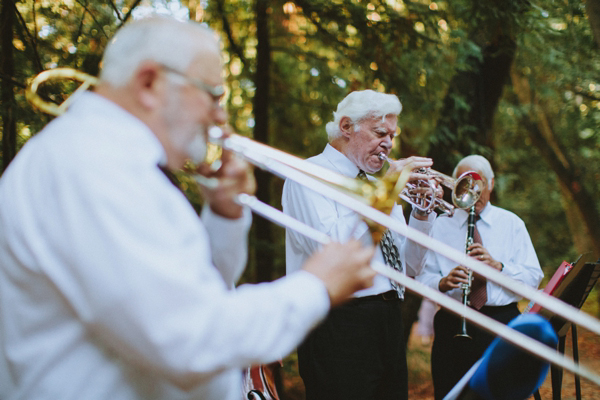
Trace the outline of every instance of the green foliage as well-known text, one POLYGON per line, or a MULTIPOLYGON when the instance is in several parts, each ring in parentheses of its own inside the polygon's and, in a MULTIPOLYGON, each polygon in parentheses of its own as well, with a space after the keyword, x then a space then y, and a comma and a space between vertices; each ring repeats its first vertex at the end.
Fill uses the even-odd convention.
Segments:
POLYGON ((548 172, 548 167, 540 155, 536 153, 526 132, 521 131, 515 118, 506 118, 506 114, 512 114, 511 105, 503 102, 499 106, 494 133, 494 140, 502 145, 497 146, 494 156, 496 163, 495 192, 498 204, 515 213, 524 220, 541 263, 549 277, 563 260, 574 261, 576 256, 563 207, 563 201, 560 194, 556 177, 548 172))
MULTIPOLYGON (((271 83, 269 111, 270 145, 304 158, 320 152, 327 142, 324 128, 338 102, 351 90, 370 88, 398 94, 404 106, 400 119, 401 136, 393 153, 395 157, 426 154, 430 146, 446 145, 449 164, 455 163, 465 152, 482 153, 492 159, 497 174, 496 203, 513 211, 525 220, 543 265, 551 267, 576 256, 566 219, 557 179, 528 139, 528 133, 519 121, 522 116, 535 116, 535 108, 520 104, 508 83, 497 110, 490 148, 474 140, 477 133, 469 124, 454 130, 440 121, 440 113, 446 99, 453 105, 452 118, 459 119, 476 105, 463 95, 451 90, 452 79, 459 73, 473 71, 483 60, 485 39, 498 30, 509 32, 517 42, 516 59, 513 68, 528 78, 537 102, 545 110, 560 145, 583 176, 581 184, 592 193, 600 193, 600 93, 598 48, 593 40, 582 0, 560 2, 545 0, 535 2, 485 1, 302 0, 290 1, 269 1, 268 20, 271 54, 271 83), (460 143, 459 151, 449 143, 460 143)), ((18 22, 14 29, 15 81, 24 87, 27 80, 41 70, 59 66, 69 66, 94 75, 98 73, 100 57, 107 41, 123 22, 133 1, 112 2, 64 0, 35 2, 17 1, 18 22)), ((254 125, 252 103, 255 92, 257 30, 253 8, 256 2, 248 0, 182 2, 190 7, 190 16, 200 17, 221 35, 224 51, 225 77, 229 91, 225 99, 231 124, 237 132, 251 137, 254 125)), ((25 102, 23 88, 17 88, 18 148, 50 120, 25 102)), ((250 243, 272 249, 279 275, 284 271, 283 231, 278 228, 274 243, 250 243)), ((192 181, 180 175, 180 182, 194 205, 199 208, 203 200, 192 181)), ((274 205, 279 207, 282 180, 275 178, 271 191, 274 205)), ((57 93, 70 92, 68 87, 57 85, 46 88, 45 95, 58 99, 57 93)))
POLYGON ((494 132, 500 145, 495 157, 502 178, 499 197, 506 206, 519 214, 526 221, 543 265, 550 267, 548 273, 558 266, 562 260, 573 261, 577 255, 573 245, 563 208, 563 202, 555 176, 548 173, 548 167, 529 142, 527 130, 519 123, 522 115, 529 115, 537 120, 539 110, 544 110, 559 146, 583 178, 581 182, 590 193, 600 194, 600 139, 598 135, 600 119, 600 84, 597 80, 600 66, 600 56, 590 30, 590 25, 584 12, 584 1, 561 2, 543 1, 537 3, 522 19, 522 32, 518 37, 518 48, 514 67, 515 71, 528 79, 536 106, 520 104, 511 90, 506 90, 505 101, 498 109, 496 117, 497 124, 494 132))

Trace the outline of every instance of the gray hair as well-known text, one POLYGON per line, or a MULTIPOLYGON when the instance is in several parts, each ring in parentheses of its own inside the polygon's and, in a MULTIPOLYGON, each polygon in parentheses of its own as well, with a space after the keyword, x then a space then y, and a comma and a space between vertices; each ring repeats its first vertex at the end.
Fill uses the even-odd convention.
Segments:
POLYGON ((456 166, 453 172, 453 177, 457 179, 457 173, 458 169, 462 166, 466 166, 475 171, 481 172, 488 183, 488 189, 492 190, 492 180, 494 177, 494 173, 490 164, 488 160, 484 157, 480 155, 470 155, 463 158, 456 166))
MULTIPOLYGON (((211 44, 210 37, 216 37, 213 31, 206 27, 194 22, 185 22, 166 17, 152 16, 128 23, 118 31, 108 44, 103 56, 100 76, 101 80, 118 87, 125 85, 131 78, 138 67, 145 61, 153 61, 183 72, 189 67, 194 58, 198 56, 199 51, 211 44)), ((216 38, 213 46, 219 51, 216 38)))
POLYGON ((354 124, 358 124, 363 120, 370 117, 379 117, 384 118, 388 115, 399 115, 403 107, 396 95, 383 93, 370 90, 363 91, 354 91, 349 94, 338 104, 337 109, 333 114, 334 118, 331 122, 327 123, 325 128, 330 142, 342 135, 339 126, 340 120, 344 117, 349 117, 354 124))

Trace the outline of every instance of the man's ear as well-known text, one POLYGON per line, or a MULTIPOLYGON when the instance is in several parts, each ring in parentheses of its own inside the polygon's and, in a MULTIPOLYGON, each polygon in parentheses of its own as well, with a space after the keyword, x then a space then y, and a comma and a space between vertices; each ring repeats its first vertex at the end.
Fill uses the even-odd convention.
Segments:
POLYGON ((162 103, 164 96, 164 91, 168 89, 160 65, 154 62, 146 62, 141 64, 136 71, 133 80, 132 80, 137 99, 141 107, 147 110, 153 110, 162 107, 162 103))
POLYGON ((354 131, 354 124, 350 118, 346 116, 345 116, 340 119, 339 125, 339 129, 343 136, 347 138, 351 136, 354 131))
POLYGON ((491 184, 490 193, 494 188, 495 182, 495 178, 492 178, 491 180, 491 184))

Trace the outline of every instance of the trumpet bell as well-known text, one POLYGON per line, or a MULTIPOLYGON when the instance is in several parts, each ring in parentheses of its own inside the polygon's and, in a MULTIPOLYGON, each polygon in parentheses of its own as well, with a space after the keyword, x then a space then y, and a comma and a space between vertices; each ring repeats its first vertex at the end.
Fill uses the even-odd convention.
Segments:
POLYGON ((454 179, 437 171, 428 168, 419 170, 418 172, 426 175, 431 179, 451 190, 452 204, 436 196, 437 185, 428 180, 420 180, 416 183, 408 183, 400 196, 404 200, 421 211, 429 213, 435 209, 449 216, 453 215, 455 208, 459 208, 465 210, 471 208, 477 201, 481 195, 483 184, 481 176, 473 171, 468 171, 464 173, 458 178, 454 179))
POLYGON ((483 182, 480 175, 472 171, 467 171, 457 178, 452 192, 452 199, 455 206, 461 209, 468 209, 475 205, 481 195, 483 187, 483 182))

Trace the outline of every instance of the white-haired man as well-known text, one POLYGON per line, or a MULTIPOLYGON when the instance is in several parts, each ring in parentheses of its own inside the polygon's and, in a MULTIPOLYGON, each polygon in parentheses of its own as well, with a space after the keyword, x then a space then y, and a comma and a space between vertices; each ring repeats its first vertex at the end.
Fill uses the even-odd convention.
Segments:
POLYGON ((83 93, 62 116, 56 119, 25 145, 0 179, 0 399, 107 399, 177 399, 236 400, 241 398, 241 367, 270 362, 287 355, 332 307, 371 284, 374 274, 368 265, 375 250, 355 242, 329 246, 304 264, 302 273, 273 283, 230 290, 245 267, 250 213, 234 202, 239 192, 252 192, 254 181, 245 164, 225 151, 221 168, 210 175, 222 179, 218 188, 206 192, 206 203, 200 220, 183 195, 167 178, 160 167, 181 168, 187 159, 202 160, 206 145, 206 128, 226 122, 226 115, 219 102, 223 94, 220 49, 214 33, 197 24, 165 18, 149 18, 122 27, 106 49, 100 81, 94 92, 83 93))
MULTIPOLYGON (((298 357, 300 373, 305 385, 307 399, 347 400, 352 399, 370 400, 407 399, 407 368, 400 309, 403 292, 383 276, 377 276, 372 287, 357 293, 351 302, 330 312, 327 318, 298 349, 298 357)), ((382 168, 384 162, 379 154, 389 155, 397 129, 397 119, 402 105, 395 95, 366 90, 351 93, 339 103, 332 122, 326 125, 329 143, 321 154, 308 159, 314 163, 349 177, 375 173, 382 168)), ((372 242, 367 226, 356 213, 300 185, 288 180, 284 185, 282 201, 284 212, 296 218, 342 242, 351 239, 357 239, 365 243, 372 242)), ((412 276, 418 274, 424 264, 426 249, 411 242, 396 234, 387 234, 382 243, 386 257, 378 249, 376 257, 412 276), (387 256, 394 253, 393 259, 387 256)), ((286 235, 286 253, 287 272, 290 277, 319 248, 316 243, 288 229, 286 235)), ((434 215, 412 213, 409 225, 426 233, 430 231, 434 215)), ((411 161, 415 167, 427 167, 433 164, 429 158, 412 157, 391 164, 388 174, 397 171, 411 161)), ((397 205, 391 215, 404 223, 402 208, 397 205)))
MULTIPOLYGON (((494 186, 494 173, 488 160, 479 155, 471 155, 462 159, 455 168, 453 174, 455 178, 467 171, 475 171, 483 177, 484 187, 480 198, 475 205, 476 221, 475 242, 468 249, 470 255, 515 279, 536 289, 543 276, 532 242, 523 221, 513 213, 490 204, 490 196, 494 186)), ((470 323, 467 324, 467 334, 473 338, 469 341, 454 336, 461 331, 461 319, 442 308, 434 316, 434 338, 431 360, 435 399, 442 399, 482 355, 494 338, 491 334, 470 323)), ((429 252, 426 265, 417 279, 431 287, 462 301, 462 293, 461 284, 467 282, 467 269, 434 252, 429 252)), ((508 290, 491 282, 482 282, 483 297, 481 301, 475 302, 471 299, 472 305, 484 314, 500 322, 507 323, 520 314, 517 303, 521 298, 508 290)), ((456 210, 453 218, 439 218, 434 222, 433 237, 461 251, 465 250, 468 212, 462 210, 456 210)), ((474 283, 471 292, 475 296, 474 283)))

